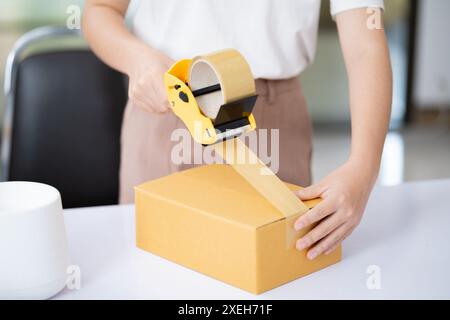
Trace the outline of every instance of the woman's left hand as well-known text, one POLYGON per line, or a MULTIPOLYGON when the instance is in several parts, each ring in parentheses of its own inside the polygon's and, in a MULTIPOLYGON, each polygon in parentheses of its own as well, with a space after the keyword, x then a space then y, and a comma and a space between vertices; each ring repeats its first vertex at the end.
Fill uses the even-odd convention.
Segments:
POLYGON ((314 223, 319 222, 313 229, 296 242, 296 246, 299 251, 309 248, 307 255, 308 259, 312 260, 322 254, 328 255, 334 251, 345 238, 349 236, 359 223, 361 219, 378 172, 378 170, 373 170, 361 161, 355 161, 349 160, 349 161, 316 184, 297 192, 298 197, 302 200, 309 200, 321 197, 323 200, 319 204, 303 215, 297 220, 294 226, 296 230, 300 230, 314 223))

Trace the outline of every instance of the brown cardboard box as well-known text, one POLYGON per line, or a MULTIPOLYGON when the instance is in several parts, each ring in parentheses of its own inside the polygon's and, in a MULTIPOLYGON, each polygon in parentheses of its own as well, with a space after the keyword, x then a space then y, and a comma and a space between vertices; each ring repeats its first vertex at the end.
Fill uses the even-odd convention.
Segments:
MULTIPOLYGON (((304 230, 300 233, 293 230, 293 224, 297 217, 285 218, 246 181, 230 167, 226 165, 209 165, 181 172, 145 183, 135 188, 136 200, 136 239, 138 247, 172 261, 253 293, 258 294, 338 262, 341 258, 341 247, 328 257, 323 255, 310 262, 306 257, 306 251, 299 252, 295 248, 295 240, 310 229, 304 230)), ((305 204, 311 207, 318 202, 313 201, 305 204)), ((294 190, 300 187, 288 186, 294 190)))

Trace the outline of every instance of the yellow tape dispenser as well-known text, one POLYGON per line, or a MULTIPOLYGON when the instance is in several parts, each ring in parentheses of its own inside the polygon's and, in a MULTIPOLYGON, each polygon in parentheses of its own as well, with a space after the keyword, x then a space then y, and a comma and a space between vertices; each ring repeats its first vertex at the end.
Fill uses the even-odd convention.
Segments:
POLYGON ((168 98, 174 112, 184 123, 195 141, 203 145, 211 145, 229 139, 237 137, 256 128, 256 124, 252 113, 257 97, 255 93, 255 82, 249 66, 243 56, 233 48, 203 56, 199 56, 193 59, 180 60, 173 65, 164 76, 164 80, 168 98))

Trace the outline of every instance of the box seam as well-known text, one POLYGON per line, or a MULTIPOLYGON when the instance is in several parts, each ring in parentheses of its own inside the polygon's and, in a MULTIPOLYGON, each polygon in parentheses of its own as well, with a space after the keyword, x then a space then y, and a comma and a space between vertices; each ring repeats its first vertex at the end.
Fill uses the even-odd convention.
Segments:
POLYGON ((180 207, 203 214, 214 219, 221 221, 223 221, 230 224, 234 224, 249 230, 252 230, 260 228, 262 226, 258 226, 252 227, 243 223, 238 222, 230 220, 225 218, 210 214, 209 212, 181 203, 156 194, 136 187, 135 190, 136 190, 156 199, 172 204, 172 205, 180 207))

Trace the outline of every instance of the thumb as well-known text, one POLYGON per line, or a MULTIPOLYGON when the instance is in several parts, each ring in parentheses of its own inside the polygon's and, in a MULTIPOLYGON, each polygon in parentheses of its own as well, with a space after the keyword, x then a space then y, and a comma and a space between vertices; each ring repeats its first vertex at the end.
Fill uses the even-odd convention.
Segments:
POLYGON ((323 189, 321 184, 316 184, 314 185, 313 185, 297 191, 296 193, 298 197, 302 200, 309 200, 319 198, 323 192, 323 189))

